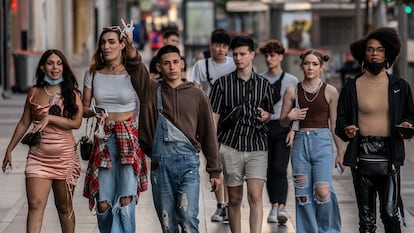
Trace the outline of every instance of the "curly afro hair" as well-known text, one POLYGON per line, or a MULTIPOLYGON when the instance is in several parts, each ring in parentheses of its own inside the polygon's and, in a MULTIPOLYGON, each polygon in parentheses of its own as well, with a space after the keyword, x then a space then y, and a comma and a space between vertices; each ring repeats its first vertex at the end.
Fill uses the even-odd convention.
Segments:
POLYGON ((390 66, 394 63, 396 59, 399 54, 401 47, 401 40, 397 32, 394 28, 387 27, 383 27, 375 30, 370 33, 365 37, 352 43, 350 46, 350 50, 354 58, 361 64, 365 59, 365 53, 367 42, 371 39, 375 39, 379 41, 385 49, 385 55, 388 62, 390 66))

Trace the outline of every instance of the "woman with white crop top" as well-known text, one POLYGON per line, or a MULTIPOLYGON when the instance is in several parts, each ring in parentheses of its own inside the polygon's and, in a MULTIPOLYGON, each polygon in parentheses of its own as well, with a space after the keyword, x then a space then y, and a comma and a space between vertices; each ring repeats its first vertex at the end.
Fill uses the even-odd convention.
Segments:
POLYGON ((96 206, 98 225, 100 232, 135 232, 135 206, 138 200, 139 193, 146 190, 148 186, 146 177, 147 171, 145 157, 138 144, 138 124, 136 115, 137 97, 130 80, 130 76, 126 70, 126 50, 135 47, 132 42, 133 22, 127 25, 122 21, 124 29, 118 26, 103 27, 97 45, 90 67, 85 76, 84 82, 83 99, 84 117, 96 117, 103 125, 103 133, 94 137, 94 148, 88 166, 85 179, 84 196, 89 199, 90 211, 96 206), (95 105, 105 109, 103 113, 95 114, 91 107, 92 97, 95 101, 95 105))

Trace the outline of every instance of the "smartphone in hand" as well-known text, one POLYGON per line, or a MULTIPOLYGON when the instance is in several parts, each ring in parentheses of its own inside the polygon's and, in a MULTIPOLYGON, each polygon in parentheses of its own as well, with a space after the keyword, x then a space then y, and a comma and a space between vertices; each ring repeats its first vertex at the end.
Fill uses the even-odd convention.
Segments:
POLYGON ((97 115, 103 113, 107 116, 108 116, 107 110, 104 108, 94 105, 92 105, 92 108, 95 114, 97 115))
POLYGON ((336 164, 336 168, 337 170, 339 175, 342 175, 343 173, 343 171, 339 163, 336 164))

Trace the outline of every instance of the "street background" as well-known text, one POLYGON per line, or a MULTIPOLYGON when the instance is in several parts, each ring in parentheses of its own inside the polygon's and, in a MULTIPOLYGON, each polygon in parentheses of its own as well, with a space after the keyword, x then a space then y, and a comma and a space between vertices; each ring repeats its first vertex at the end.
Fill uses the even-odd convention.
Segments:
MULTIPOLYGON (((6 174, 0 173, 0 233, 21 233, 25 231, 27 208, 24 171, 28 147, 20 143, 13 152, 13 170, 6 174)), ((348 169, 340 176, 334 168, 333 173, 333 181, 336 191, 342 218, 342 233, 353 233, 358 232, 358 216, 352 183, 352 178, 348 169)), ((22 113, 26 94, 13 94, 8 100, 0 99, 0 161, 3 160, 5 151, 15 127, 22 113)), ((200 168, 201 179, 200 188, 200 215, 200 233, 229 233, 230 231, 228 223, 213 223, 209 220, 216 208, 216 201, 213 193, 209 191, 208 175, 205 170, 205 164, 203 159, 200 168)), ((402 169, 402 194, 404 203, 407 227, 402 227, 402 233, 414 233, 414 141, 406 141, 406 147, 407 157, 405 165, 402 169)), ((76 233, 98 233, 96 217, 88 209, 88 200, 82 196, 84 176, 87 165, 87 161, 82 161, 81 177, 75 191, 74 204, 76 219, 76 233)), ((162 232, 153 206, 151 190, 141 194, 136 210, 137 233, 149 233, 162 232)), ((289 170, 289 190, 287 206, 287 210, 290 216, 285 226, 267 223, 267 216, 271 208, 264 188, 263 192, 264 214, 263 219, 263 233, 295 233, 295 213, 293 183, 289 170)), ((42 233, 55 233, 61 231, 54 204, 52 193, 49 198, 44 219, 42 233)), ((249 207, 245 192, 242 207, 242 227, 243 233, 249 233, 249 207)), ((75 58, 71 63, 79 83, 83 84, 83 74, 87 68, 80 58, 75 58)), ((325 80, 339 88, 341 83, 338 77, 325 80)), ((73 132, 78 140, 84 132, 84 124, 80 129, 73 132)), ((148 49, 143 52, 144 60, 148 64, 150 53, 148 49)), ((378 233, 384 233, 381 221, 378 218, 378 233)))

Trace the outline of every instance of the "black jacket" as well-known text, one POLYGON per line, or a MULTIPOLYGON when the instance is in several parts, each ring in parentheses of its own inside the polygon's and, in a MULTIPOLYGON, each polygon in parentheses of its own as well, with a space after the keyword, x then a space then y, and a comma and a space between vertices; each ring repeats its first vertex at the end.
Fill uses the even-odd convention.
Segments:
MULTIPOLYGON (((412 94, 410 86, 407 81, 395 75, 388 74, 389 81, 388 94, 388 98, 390 114, 391 149, 390 158, 394 165, 398 167, 404 165, 405 151, 404 142, 395 126, 400 124, 401 122, 406 121, 412 124, 414 123, 414 107, 412 94)), ((349 142, 345 152, 343 165, 355 168, 357 161, 357 156, 359 153, 359 134, 352 139, 347 137, 345 133, 345 127, 353 124, 358 127, 358 106, 355 80, 361 76, 358 76, 354 79, 349 79, 346 85, 342 89, 338 101, 336 127, 335 134, 345 142, 349 142)))

